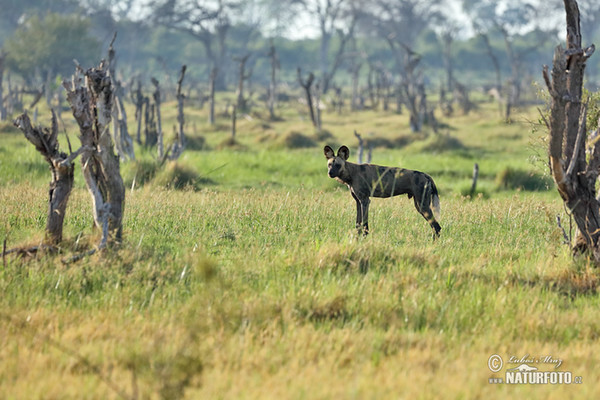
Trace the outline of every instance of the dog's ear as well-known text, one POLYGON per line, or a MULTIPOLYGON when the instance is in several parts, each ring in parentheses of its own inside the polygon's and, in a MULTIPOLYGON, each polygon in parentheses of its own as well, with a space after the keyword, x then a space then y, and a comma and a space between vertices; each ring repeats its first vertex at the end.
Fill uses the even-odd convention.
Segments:
POLYGON ((334 153, 333 149, 329 146, 325 146, 324 149, 324 154, 327 159, 333 158, 334 157, 334 153))
POLYGON ((348 147, 344 145, 345 146, 341 146, 338 150, 337 156, 343 158, 341 159, 347 160, 349 157, 349 151, 348 147))

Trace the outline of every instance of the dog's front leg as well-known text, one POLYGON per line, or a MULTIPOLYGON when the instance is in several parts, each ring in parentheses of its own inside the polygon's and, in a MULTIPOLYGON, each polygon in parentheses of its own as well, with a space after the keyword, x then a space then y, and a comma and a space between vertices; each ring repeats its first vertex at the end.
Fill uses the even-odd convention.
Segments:
POLYGON ((360 200, 361 211, 362 217, 362 228, 361 226, 362 233, 365 237, 369 232, 368 221, 368 210, 370 201, 368 197, 365 198, 360 200))
POLYGON ((351 191, 351 194, 354 199, 356 203, 356 229, 360 232, 362 229, 362 212, 361 203, 357 196, 351 191))

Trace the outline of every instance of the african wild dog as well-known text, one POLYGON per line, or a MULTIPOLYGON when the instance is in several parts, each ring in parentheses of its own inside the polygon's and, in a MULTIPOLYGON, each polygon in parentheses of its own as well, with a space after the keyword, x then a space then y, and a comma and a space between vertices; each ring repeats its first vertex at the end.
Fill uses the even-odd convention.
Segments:
POLYGON ((417 210, 429 223, 434 230, 434 238, 439 236, 441 228, 435 217, 431 205, 436 214, 439 214, 439 198, 436 186, 432 178, 423 172, 399 168, 381 166, 369 164, 355 164, 347 161, 349 157, 349 149, 345 146, 339 147, 337 157, 331 147, 325 145, 324 154, 328 161, 328 175, 349 187, 352 196, 356 202, 357 207, 356 228, 364 235, 368 234, 368 210, 371 197, 385 198, 403 194, 407 194, 409 198, 414 198, 414 203, 417 210))

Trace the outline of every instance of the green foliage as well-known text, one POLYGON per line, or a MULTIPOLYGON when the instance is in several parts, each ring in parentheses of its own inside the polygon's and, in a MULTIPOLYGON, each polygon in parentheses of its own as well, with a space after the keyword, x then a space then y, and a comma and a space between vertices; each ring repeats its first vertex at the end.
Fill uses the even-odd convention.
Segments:
POLYGON ((29 80, 33 79, 38 72, 44 80, 49 72, 53 80, 57 73, 68 77, 74 69, 73 60, 76 59, 84 68, 98 58, 100 47, 99 41, 89 35, 90 21, 78 15, 63 15, 51 13, 42 18, 38 16, 33 16, 19 26, 15 34, 6 41, 5 48, 7 55, 7 63, 10 68, 19 73, 29 80))

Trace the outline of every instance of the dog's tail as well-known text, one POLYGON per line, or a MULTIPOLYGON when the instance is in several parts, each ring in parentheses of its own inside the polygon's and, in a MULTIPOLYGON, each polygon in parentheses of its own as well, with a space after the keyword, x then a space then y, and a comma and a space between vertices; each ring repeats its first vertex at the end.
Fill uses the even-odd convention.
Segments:
POLYGON ((439 197, 438 191, 436 186, 433 180, 430 176, 427 177, 429 178, 431 185, 431 192, 432 196, 431 199, 431 203, 433 210, 435 218, 439 218, 441 213, 439 197))

